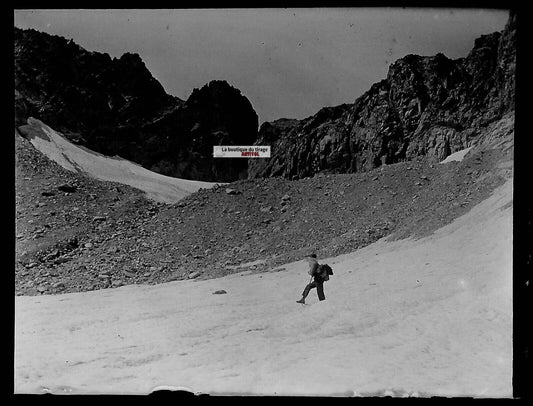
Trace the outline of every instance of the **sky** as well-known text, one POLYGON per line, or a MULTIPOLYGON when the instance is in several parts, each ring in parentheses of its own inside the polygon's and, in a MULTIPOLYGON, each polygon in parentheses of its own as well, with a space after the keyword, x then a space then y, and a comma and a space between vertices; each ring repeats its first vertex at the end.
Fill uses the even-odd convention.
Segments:
POLYGON ((186 100, 194 88, 199 88, 213 80, 225 80, 238 89, 249 99, 258 115, 260 123, 281 118, 304 118, 314 114, 322 107, 352 103, 375 83, 385 78, 391 63, 407 54, 434 55, 440 52, 453 59, 467 56, 477 36, 503 30, 508 17, 508 10, 479 9, 357 8, 312 8, 308 9, 220 9, 126 10, 14 10, 14 25, 21 28, 30 28, 71 39, 89 51, 105 52, 116 58, 127 52, 138 53, 152 74, 163 86, 168 93, 186 100))

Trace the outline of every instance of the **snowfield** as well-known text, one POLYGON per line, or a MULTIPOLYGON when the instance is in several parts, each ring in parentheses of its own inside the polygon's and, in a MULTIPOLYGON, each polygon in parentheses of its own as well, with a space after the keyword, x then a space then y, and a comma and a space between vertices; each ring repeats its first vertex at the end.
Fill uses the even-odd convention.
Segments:
POLYGON ((173 203, 202 188, 212 188, 216 183, 188 180, 170 177, 153 172, 137 164, 119 157, 109 157, 93 151, 87 148, 74 145, 60 134, 37 119, 29 118, 27 123, 34 127, 39 128, 46 134, 46 138, 38 136, 33 137, 29 140, 35 148, 67 170, 84 173, 96 179, 120 183, 128 185, 146 192, 148 198, 162 202, 173 203))
POLYGON ((439 163, 443 164, 456 161, 457 162, 459 162, 463 160, 466 155, 472 148, 473 147, 468 147, 468 148, 461 150, 451 154, 439 163))
POLYGON ((130 286, 91 292, 35 297, 16 297, 15 330, 15 393, 93 393, 144 394, 159 388, 186 389, 196 393, 273 395, 392 396, 434 396, 512 397, 512 180, 508 180, 488 199, 475 207, 470 212, 426 238, 397 241, 381 240, 361 250, 334 258, 318 259, 332 265, 335 274, 325 285, 326 302, 318 302, 315 289, 311 291, 305 306, 295 303, 308 280, 306 265, 302 260, 262 274, 236 274, 219 279, 178 281, 155 286, 130 286), (223 289, 228 294, 212 294, 223 289))

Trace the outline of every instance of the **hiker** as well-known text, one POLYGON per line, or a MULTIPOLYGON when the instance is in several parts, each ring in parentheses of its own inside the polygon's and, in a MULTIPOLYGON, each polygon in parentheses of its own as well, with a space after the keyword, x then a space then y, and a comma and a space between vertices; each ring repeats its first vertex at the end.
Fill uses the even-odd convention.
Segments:
POLYGON ((322 275, 321 270, 316 258, 318 257, 314 253, 305 257, 309 265, 309 269, 308 274, 315 280, 311 280, 310 282, 305 288, 302 294, 302 298, 296 302, 298 303, 305 304, 305 299, 309 293, 312 288, 316 288, 318 297, 320 301, 325 300, 323 285, 324 281, 329 279, 329 276, 325 275, 322 275))

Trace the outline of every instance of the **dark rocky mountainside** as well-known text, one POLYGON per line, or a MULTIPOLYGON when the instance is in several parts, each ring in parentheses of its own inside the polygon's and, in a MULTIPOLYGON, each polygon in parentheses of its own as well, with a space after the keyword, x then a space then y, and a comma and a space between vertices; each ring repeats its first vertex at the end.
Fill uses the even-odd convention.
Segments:
POLYGON ((118 58, 111 58, 108 54, 87 51, 70 40, 36 31, 15 28, 15 126, 25 125, 28 117, 38 118, 62 133, 70 140, 106 155, 117 155, 140 164, 149 169, 166 175, 188 179, 224 182, 246 177, 247 162, 241 159, 218 161, 212 158, 212 145, 251 145, 257 137, 258 117, 248 99, 225 81, 213 81, 199 89, 195 89, 186 101, 167 94, 159 82, 153 77, 138 54, 127 53, 118 58))
POLYGON ((512 13, 503 33, 495 33, 478 38, 468 57, 452 60, 441 54, 429 57, 409 55, 393 63, 390 67, 387 78, 375 84, 352 104, 323 108, 317 114, 302 120, 279 120, 261 125, 256 145, 272 145, 270 159, 250 160, 249 178, 280 176, 291 179, 301 178, 319 173, 351 173, 371 170, 385 163, 389 164, 426 156, 431 162, 441 160, 452 153, 470 146, 482 135, 486 126, 502 117, 506 112, 514 110, 516 39, 516 15, 512 13))

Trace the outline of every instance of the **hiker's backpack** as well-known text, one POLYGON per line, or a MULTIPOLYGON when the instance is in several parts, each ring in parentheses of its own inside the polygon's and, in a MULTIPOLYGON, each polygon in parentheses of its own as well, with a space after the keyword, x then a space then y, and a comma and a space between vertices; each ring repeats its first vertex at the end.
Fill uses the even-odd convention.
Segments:
POLYGON ((325 264, 321 264, 318 268, 318 274, 324 281, 328 281, 329 279, 329 275, 333 275, 333 273, 332 269, 329 265, 325 264))

